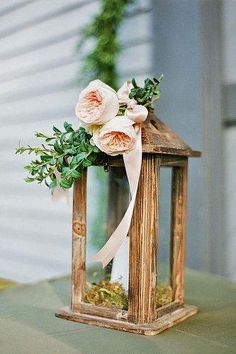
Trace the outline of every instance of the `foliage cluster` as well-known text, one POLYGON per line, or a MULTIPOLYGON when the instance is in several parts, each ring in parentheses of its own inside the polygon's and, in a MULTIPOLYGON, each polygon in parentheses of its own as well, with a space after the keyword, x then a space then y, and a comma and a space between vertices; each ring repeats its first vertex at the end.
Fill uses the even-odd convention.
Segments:
POLYGON ((138 104, 146 106, 148 110, 150 110, 154 109, 153 104, 157 99, 159 99, 161 93, 157 86, 158 86, 160 82, 164 77, 162 74, 159 78, 160 79, 153 78, 153 82, 150 78, 145 79, 144 83, 144 87, 139 87, 133 77, 132 82, 133 87, 131 90, 129 97, 132 99, 133 97, 137 102, 138 104))
MULTIPOLYGON (((35 136, 44 140, 40 147, 32 147, 30 146, 17 148, 15 153, 20 154, 26 153, 30 154, 34 153, 38 157, 30 162, 25 168, 30 175, 24 181, 29 182, 45 183, 48 188, 52 191, 59 186, 65 189, 70 189, 74 181, 81 176, 83 169, 93 165, 97 158, 97 154, 101 152, 98 148, 90 143, 91 135, 87 133, 85 129, 81 127, 75 131, 70 123, 65 122, 63 131, 54 126, 52 135, 47 135, 40 132, 36 133, 35 136)), ((130 93, 130 98, 134 98, 138 103, 146 106, 148 110, 152 110, 152 103, 158 99, 160 95, 160 91, 157 87, 162 77, 158 79, 146 79, 143 87, 139 87, 134 79, 132 80, 133 86, 130 93)), ((121 105, 118 114, 122 115, 126 109, 126 105, 121 105)))
POLYGON ((53 133, 51 136, 40 133, 34 134, 38 138, 42 138, 45 142, 39 147, 19 147, 16 151, 16 153, 21 154, 26 152, 29 154, 33 153, 38 157, 25 167, 29 174, 29 175, 24 181, 29 182, 45 183, 48 188, 52 191, 58 186, 68 190, 75 180, 80 177, 83 169, 92 165, 96 159, 97 153, 101 152, 97 147, 90 144, 90 136, 83 127, 75 131, 70 123, 64 122, 64 132, 53 126, 53 133))

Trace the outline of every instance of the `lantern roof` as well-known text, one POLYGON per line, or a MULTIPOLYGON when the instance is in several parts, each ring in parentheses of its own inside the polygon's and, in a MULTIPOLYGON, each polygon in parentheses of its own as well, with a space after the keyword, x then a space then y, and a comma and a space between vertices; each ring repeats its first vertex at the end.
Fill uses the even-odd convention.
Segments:
POLYGON ((159 119, 157 117, 154 113, 149 113, 148 117, 142 126, 142 147, 144 153, 151 153, 164 154, 177 155, 191 157, 197 157, 201 156, 201 151, 192 150, 176 133, 159 119))

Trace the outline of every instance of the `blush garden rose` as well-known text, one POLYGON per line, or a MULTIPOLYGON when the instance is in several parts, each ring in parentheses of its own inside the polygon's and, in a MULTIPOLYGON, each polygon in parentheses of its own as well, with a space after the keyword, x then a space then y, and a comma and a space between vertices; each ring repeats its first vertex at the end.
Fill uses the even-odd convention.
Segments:
POLYGON ((93 134, 92 141, 99 149, 109 155, 114 156, 125 153, 127 153, 135 148, 136 142, 136 134, 135 130, 133 126, 135 122, 129 119, 124 116, 119 116, 114 118, 108 122, 100 129, 95 130, 93 134))
POLYGON ((94 80, 81 92, 78 102, 75 109, 76 115, 85 127, 95 125, 103 125, 108 121, 116 116, 119 110, 119 103, 117 93, 110 87, 99 80, 94 80))

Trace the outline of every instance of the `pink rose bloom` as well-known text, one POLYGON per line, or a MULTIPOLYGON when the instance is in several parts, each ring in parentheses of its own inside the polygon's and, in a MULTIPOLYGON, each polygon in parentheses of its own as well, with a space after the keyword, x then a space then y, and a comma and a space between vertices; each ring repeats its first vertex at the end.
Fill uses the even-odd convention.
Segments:
POLYGON ((76 115, 84 126, 98 125, 102 125, 104 124, 116 116, 119 110, 119 103, 117 93, 110 87, 99 80, 94 80, 81 92, 75 111, 76 115))
POLYGON ((125 153, 129 152, 135 148, 137 135, 133 126, 134 122, 132 120, 128 119, 124 116, 119 116, 114 118, 107 123, 100 129, 98 129, 93 132, 93 136, 91 140, 91 143, 95 144, 99 149, 109 155, 114 156, 125 153))

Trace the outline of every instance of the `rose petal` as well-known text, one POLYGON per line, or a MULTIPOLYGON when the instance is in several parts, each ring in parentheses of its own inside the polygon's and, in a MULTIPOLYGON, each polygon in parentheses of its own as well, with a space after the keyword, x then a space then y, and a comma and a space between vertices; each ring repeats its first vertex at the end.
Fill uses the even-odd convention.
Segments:
POLYGON ((125 116, 116 116, 116 117, 107 122, 101 129, 102 132, 104 132, 107 130, 112 130, 112 129, 116 130, 123 129, 121 128, 132 126, 134 123, 135 122, 129 119, 125 116))

